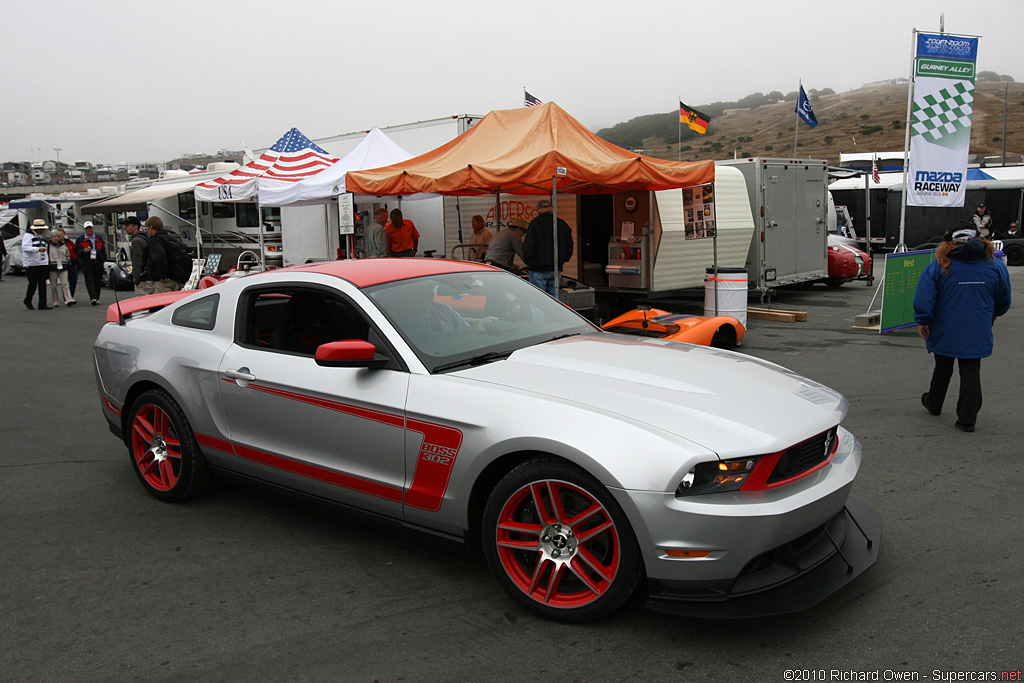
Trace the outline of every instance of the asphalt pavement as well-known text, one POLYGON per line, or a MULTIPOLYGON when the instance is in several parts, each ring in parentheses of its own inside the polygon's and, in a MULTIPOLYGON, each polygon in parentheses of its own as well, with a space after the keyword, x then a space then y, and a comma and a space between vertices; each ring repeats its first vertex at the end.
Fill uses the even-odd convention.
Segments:
POLYGON ((29 311, 24 308, 25 277, 7 276, 0 285, 0 389, 0 680, 11 681, 571 681, 896 680, 908 674, 923 680, 973 680, 950 675, 1024 669, 1024 454, 1022 430, 1024 268, 1010 268, 1016 306, 995 324, 996 352, 981 365, 985 402, 973 435, 953 427, 956 376, 942 417, 931 417, 919 403, 933 365, 914 329, 884 335, 852 328, 855 316, 866 311, 876 290, 861 283, 779 292, 773 306, 809 312, 805 323, 753 322, 740 351, 786 366, 846 394, 852 409, 844 423, 863 443, 864 462, 853 493, 883 516, 883 539, 878 563, 844 590, 802 614, 737 622, 680 619, 632 605, 596 625, 564 625, 537 619, 513 604, 492 579, 482 558, 457 545, 264 491, 224 484, 204 497, 178 505, 161 504, 146 493, 132 472, 125 446, 107 431, 95 389, 91 347, 113 293, 104 289, 104 305, 29 311))

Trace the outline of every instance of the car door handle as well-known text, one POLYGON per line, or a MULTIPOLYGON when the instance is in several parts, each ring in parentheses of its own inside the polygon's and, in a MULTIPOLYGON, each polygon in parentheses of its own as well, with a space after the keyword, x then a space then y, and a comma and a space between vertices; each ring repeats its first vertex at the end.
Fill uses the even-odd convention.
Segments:
POLYGON ((249 373, 249 368, 244 367, 237 370, 226 370, 225 375, 229 378, 236 380, 253 381, 257 378, 253 375, 249 373))

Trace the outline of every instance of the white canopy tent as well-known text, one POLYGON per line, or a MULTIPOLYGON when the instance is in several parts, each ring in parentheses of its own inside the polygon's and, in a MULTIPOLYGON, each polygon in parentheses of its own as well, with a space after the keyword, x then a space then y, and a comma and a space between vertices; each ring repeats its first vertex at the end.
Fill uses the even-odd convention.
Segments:
POLYGON ((295 184, 318 173, 339 160, 313 143, 295 128, 291 129, 259 157, 223 176, 198 184, 194 191, 197 201, 228 202, 251 201, 257 196, 259 182, 272 179, 283 184, 295 184))
POLYGON ((410 159, 413 155, 395 143, 378 128, 373 127, 359 144, 340 160, 319 172, 295 182, 284 181, 265 176, 258 179, 258 197, 261 205, 275 207, 323 204, 336 199, 341 194, 346 192, 345 175, 350 171, 378 168, 410 159))

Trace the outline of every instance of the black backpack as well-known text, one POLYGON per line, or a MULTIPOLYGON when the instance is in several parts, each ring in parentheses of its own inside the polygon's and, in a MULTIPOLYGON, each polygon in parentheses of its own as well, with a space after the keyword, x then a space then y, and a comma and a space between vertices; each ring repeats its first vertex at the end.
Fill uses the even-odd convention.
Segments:
POLYGON ((191 252, 178 236, 164 232, 162 241, 166 252, 168 269, 168 277, 184 285, 190 278, 193 270, 193 261, 191 252))

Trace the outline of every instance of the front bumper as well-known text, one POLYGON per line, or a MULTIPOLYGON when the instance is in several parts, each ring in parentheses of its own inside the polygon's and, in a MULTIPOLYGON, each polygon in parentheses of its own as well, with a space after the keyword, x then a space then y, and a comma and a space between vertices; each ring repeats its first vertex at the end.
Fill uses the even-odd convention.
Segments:
POLYGON ((882 524, 880 516, 866 504, 850 499, 841 511, 821 526, 796 540, 777 547, 753 559, 739 576, 727 582, 674 582, 651 579, 649 608, 674 614, 703 618, 726 619, 759 617, 802 611, 818 603, 852 581, 876 562, 880 546, 882 524))

